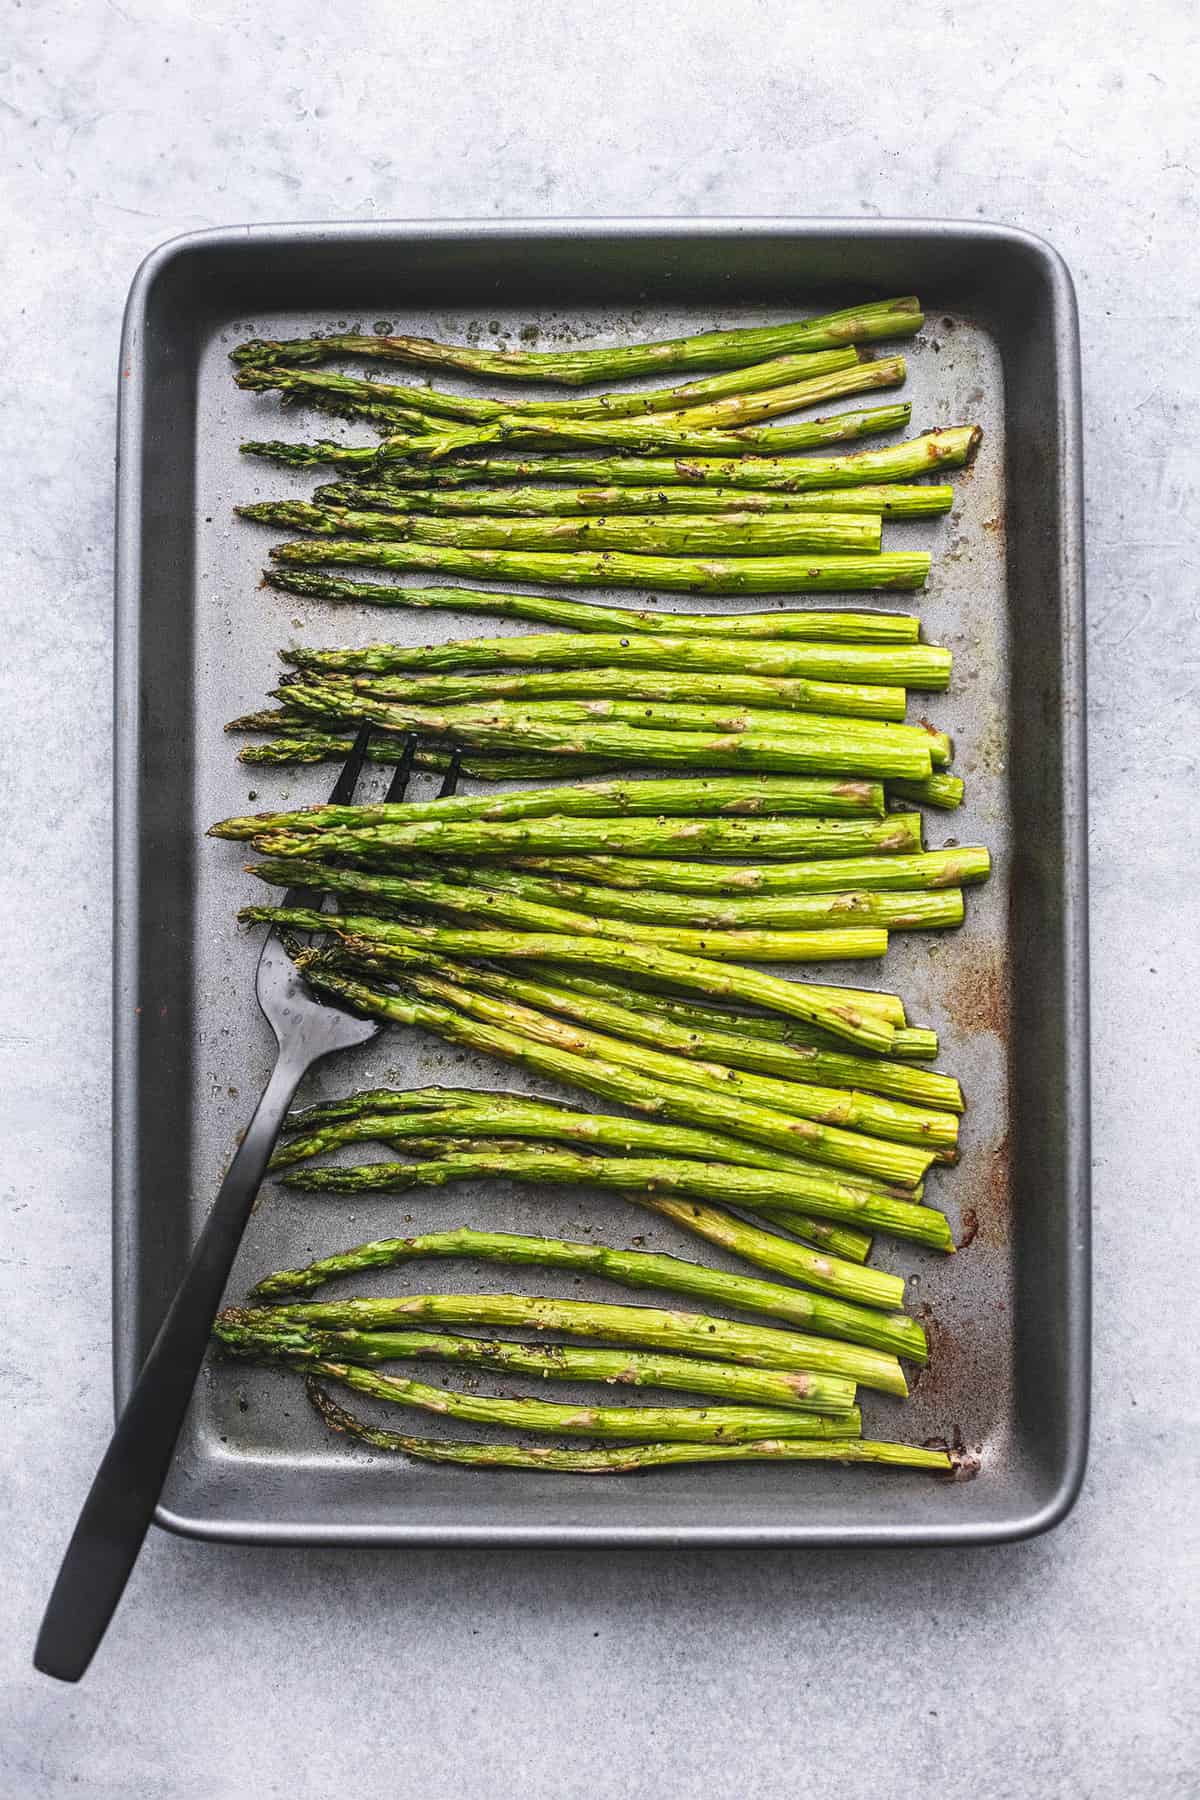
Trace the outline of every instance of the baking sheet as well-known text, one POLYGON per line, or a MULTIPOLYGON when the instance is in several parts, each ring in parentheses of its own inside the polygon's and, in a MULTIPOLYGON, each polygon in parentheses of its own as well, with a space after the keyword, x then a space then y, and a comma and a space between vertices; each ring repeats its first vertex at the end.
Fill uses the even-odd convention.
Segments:
MULTIPOLYGON (((968 800, 957 813, 925 812, 929 844, 985 842, 996 861, 992 881, 972 891, 960 933, 895 935, 885 965, 835 965, 828 977, 888 987, 939 1033, 969 1099, 958 1168, 930 1183, 963 1248, 954 1259, 879 1239, 872 1261, 908 1276, 910 1304, 928 1320, 933 1354, 906 1403, 864 1393, 864 1428, 870 1436, 949 1437, 979 1462, 967 1483, 828 1467, 689 1468, 652 1478, 575 1482, 561 1477, 411 1465, 368 1455, 329 1435, 283 1371, 210 1364, 198 1390, 161 1517, 181 1529, 214 1535, 359 1541, 905 1541, 1008 1535, 1036 1528, 1066 1504, 1081 1464, 1087 1340, 1079 1132, 1086 1133, 1078 655, 1079 564, 1071 565, 1070 411, 1034 387, 1036 334, 1069 399, 1071 346, 1023 283, 976 290, 988 228, 964 228, 963 260, 951 277, 924 270, 932 228, 892 227, 846 240, 858 272, 816 294, 800 277, 816 246, 828 252, 835 228, 768 228, 775 262, 756 270, 739 228, 531 228, 513 257, 513 239, 464 227, 462 237, 394 227, 351 247, 323 228, 311 249, 340 252, 346 305, 279 309, 288 261, 266 233, 187 240, 198 259, 190 283, 179 282, 179 257, 134 291, 124 365, 138 385, 136 447, 127 403, 121 529, 126 642, 136 614, 139 657, 124 669, 127 735, 138 712, 134 792, 125 792, 117 868, 127 859, 137 921, 119 915, 118 1038, 126 1034, 117 1161, 119 1383, 126 1382, 271 1064, 270 1029, 258 1014, 251 986, 257 944, 233 924, 237 905, 261 896, 243 847, 202 836, 212 819, 257 807, 305 804, 327 794, 335 768, 269 770, 240 765, 220 725, 265 703, 285 643, 411 642, 505 630, 505 622, 341 608, 258 588, 272 532, 230 517, 238 501, 310 494, 316 476, 238 456, 241 438, 366 435, 233 387, 228 349, 245 337, 388 328, 491 345, 624 342, 778 320, 851 302, 864 290, 921 292, 931 310, 908 356, 912 430, 977 421, 985 429, 972 470, 954 475, 956 510, 946 519, 888 525, 889 546, 935 553, 929 590, 900 598, 956 654, 950 693, 910 699, 910 718, 923 712, 954 737, 968 800), (761 268, 791 264, 787 295, 764 293, 761 268), (885 238, 900 278, 871 281, 885 238)), ((264 1272, 368 1238, 468 1223, 724 1259, 715 1249, 595 1190, 525 1190, 493 1182, 404 1197, 295 1195, 269 1182, 261 1196, 229 1289, 236 1298, 264 1272)), ((362 1085, 546 1085, 421 1035, 391 1030, 363 1050, 340 1056, 306 1082, 303 1101, 362 1085)), ((445 1286, 614 1297, 612 1287, 559 1274, 423 1263, 340 1287, 337 1292, 420 1291, 445 1286)), ((687 597, 616 596, 618 604, 691 605, 687 597)), ((773 602, 705 601, 715 609, 766 609, 773 602)), ((382 792, 389 772, 376 769, 363 786, 382 792)), ((456 1435, 422 1416, 412 1430, 456 1435)))

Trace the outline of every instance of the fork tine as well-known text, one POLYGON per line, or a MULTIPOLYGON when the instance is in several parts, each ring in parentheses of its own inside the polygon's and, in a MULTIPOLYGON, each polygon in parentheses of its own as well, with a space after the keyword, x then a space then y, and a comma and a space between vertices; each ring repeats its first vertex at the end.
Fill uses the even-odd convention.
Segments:
POLYGON ((417 734, 409 732, 405 734, 401 757, 395 771, 385 797, 386 804, 403 802, 411 776, 418 743, 417 734))
POLYGON ((359 729, 352 748, 330 796, 330 804, 346 805, 352 801, 366 755, 372 731, 370 722, 364 722, 359 729))
MULTIPOLYGON (((352 801, 368 748, 372 730, 370 722, 365 722, 360 726, 351 750, 330 795, 330 804, 347 805, 352 801)), ((324 910, 326 897, 322 890, 309 889, 301 886, 286 890, 282 903, 285 907, 308 907, 315 910, 324 910)))
POLYGON ((461 762, 461 751, 455 747, 451 752, 447 769, 436 797, 439 799, 454 796, 458 784, 461 762))

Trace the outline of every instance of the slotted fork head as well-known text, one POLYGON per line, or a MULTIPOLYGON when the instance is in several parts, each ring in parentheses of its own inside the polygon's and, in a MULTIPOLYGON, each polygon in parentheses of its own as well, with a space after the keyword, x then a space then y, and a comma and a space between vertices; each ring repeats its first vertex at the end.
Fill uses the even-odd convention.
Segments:
MULTIPOLYGON (((269 931, 256 970, 256 995, 261 1010, 271 1025, 279 1046, 311 1059, 370 1041, 383 1028, 380 1021, 354 1016, 331 1000, 321 999, 308 987, 277 930, 269 931)), ((329 804, 346 805, 352 802, 373 729, 368 722, 360 728, 349 756, 330 797, 329 804)), ((387 803, 399 802, 405 798, 418 743, 416 734, 406 734, 402 756, 387 792, 387 803)), ((297 887, 286 891, 282 905, 322 910, 326 898, 322 890, 297 887)), ((460 757, 454 750, 437 798, 452 796, 457 786, 460 757)))

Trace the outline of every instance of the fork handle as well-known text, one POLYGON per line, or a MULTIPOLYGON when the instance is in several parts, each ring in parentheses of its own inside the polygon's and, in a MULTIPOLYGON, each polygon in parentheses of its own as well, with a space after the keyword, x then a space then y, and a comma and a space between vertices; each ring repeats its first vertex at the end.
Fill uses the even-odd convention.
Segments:
POLYGON ((65 1681, 76 1681, 84 1674, 117 1606, 155 1512, 209 1339, 212 1325, 255 1198, 291 1100, 312 1058, 302 1054, 279 1058, 203 1228, 182 1279, 126 1403, 82 1509, 45 1612, 34 1655, 36 1669, 65 1681))

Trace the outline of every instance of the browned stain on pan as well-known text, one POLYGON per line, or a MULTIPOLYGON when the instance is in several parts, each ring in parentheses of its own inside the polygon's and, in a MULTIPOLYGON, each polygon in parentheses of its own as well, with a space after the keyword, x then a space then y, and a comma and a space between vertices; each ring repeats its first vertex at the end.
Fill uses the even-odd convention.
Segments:
POLYGON ((947 982, 944 994, 944 1005, 954 1024, 969 1036, 989 1031, 1007 1042, 1010 1022, 1010 998, 1001 946, 960 937, 955 946, 956 954, 946 967, 947 982))
MULTIPOLYGON (((971 1236, 978 1236, 982 1245, 999 1248, 1007 1246, 1011 1239, 1012 1225, 1012 1199, 1011 1162, 1009 1137, 1006 1132, 997 1144, 976 1156, 977 1174, 973 1189, 975 1229, 971 1236)), ((964 1213, 964 1226, 968 1216, 964 1213)))

